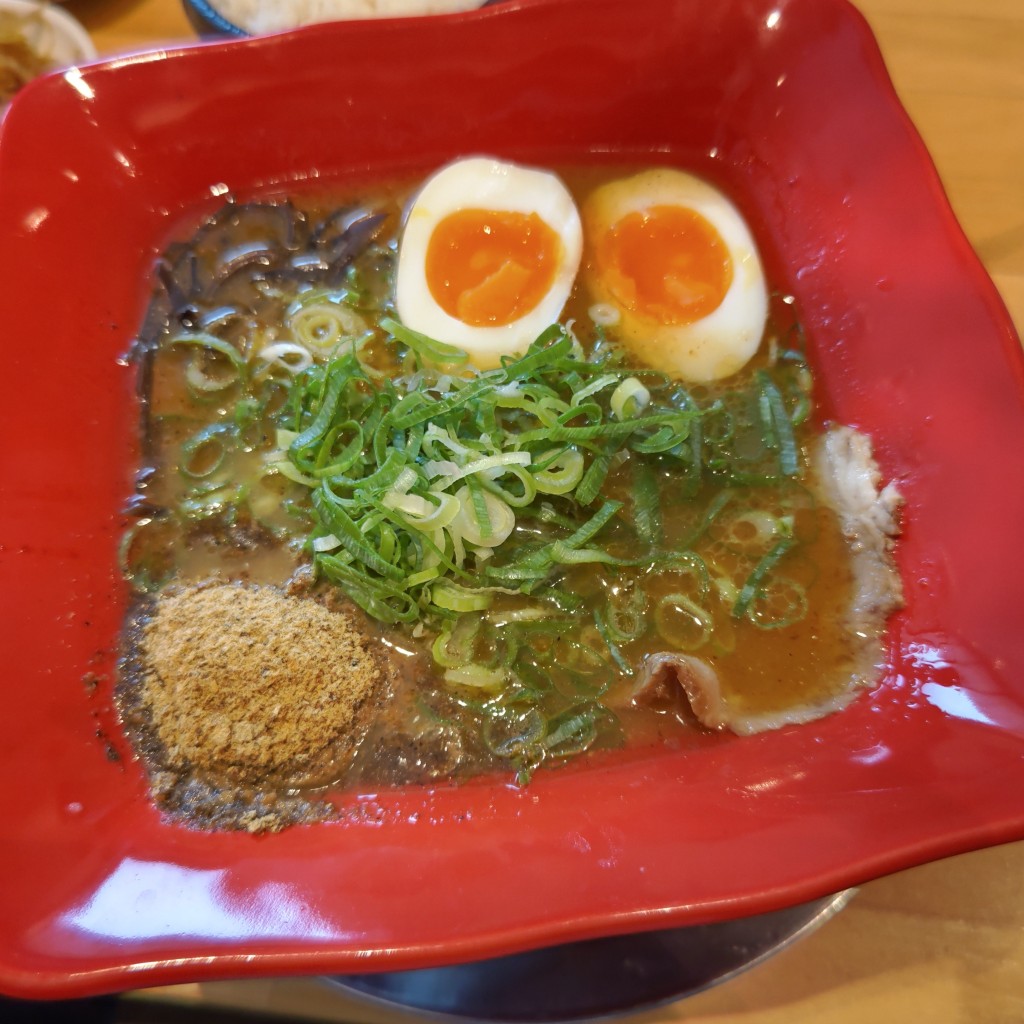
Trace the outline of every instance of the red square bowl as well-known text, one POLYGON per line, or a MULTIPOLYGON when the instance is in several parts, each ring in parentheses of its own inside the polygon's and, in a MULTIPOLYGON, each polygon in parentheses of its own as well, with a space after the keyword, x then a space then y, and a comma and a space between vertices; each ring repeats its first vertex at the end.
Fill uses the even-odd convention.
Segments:
POLYGON ((45 78, 22 91, 0 126, 0 297, 5 395, 0 407, 0 591, 5 697, 0 722, 0 989, 15 995, 69 995, 210 977, 408 968, 459 961, 592 936, 716 920, 771 910, 935 857, 1024 836, 1024 554, 1024 476, 1008 467, 1024 448, 1024 363, 1007 314, 953 218, 927 154, 896 99, 865 21, 843 0, 523 0, 461 16, 316 26, 296 33, 119 59, 45 78), (146 308, 152 260, 184 217, 211 210, 226 190, 238 196, 429 169, 468 151, 557 166, 602 161, 673 163, 715 178, 735 197, 758 237, 777 286, 795 295, 828 410, 873 436, 882 465, 907 498, 905 535, 897 554, 908 603, 890 627, 887 665, 876 686, 846 711, 814 724, 677 751, 638 751, 576 771, 542 773, 524 790, 496 782, 347 794, 342 821, 263 836, 192 831, 160 819, 109 703, 126 591, 116 568, 122 506, 132 487, 138 413, 127 352, 146 308))

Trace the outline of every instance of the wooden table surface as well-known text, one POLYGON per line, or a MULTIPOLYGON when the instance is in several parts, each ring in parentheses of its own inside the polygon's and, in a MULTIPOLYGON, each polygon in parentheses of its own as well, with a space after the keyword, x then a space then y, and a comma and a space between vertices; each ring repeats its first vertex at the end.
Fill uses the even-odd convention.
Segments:
MULTIPOLYGON (((930 1024, 1007 1024, 1024 1021, 1024 842, 964 855, 865 884, 849 907, 814 935, 727 984, 667 1008, 632 1018, 640 1024, 680 1021, 725 1024, 881 1024, 926 1021, 930 1024)), ((1024 335, 1024 0, 860 0, 859 6, 875 30, 899 94, 932 153, 960 221, 1003 296, 1020 333, 1024 335)), ((66 5, 89 29, 102 55, 196 40, 177 0, 71 0, 66 5)), ((213 983, 149 991, 150 997, 297 1013, 324 1020, 387 1021, 387 1016, 341 1006, 314 981, 213 983)))

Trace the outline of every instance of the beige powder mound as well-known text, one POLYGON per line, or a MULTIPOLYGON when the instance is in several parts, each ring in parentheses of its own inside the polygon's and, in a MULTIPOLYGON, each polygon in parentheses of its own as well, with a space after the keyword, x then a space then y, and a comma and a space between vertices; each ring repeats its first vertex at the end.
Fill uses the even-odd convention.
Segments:
POLYGON ((142 698, 171 766, 180 769, 192 767, 225 774, 239 782, 263 782, 268 776, 300 780, 351 724, 357 710, 379 680, 379 665, 349 617, 329 611, 314 601, 286 597, 274 588, 218 584, 191 588, 161 598, 143 636, 145 665, 142 698))
POLYGON ((485 0, 295 0, 283 3, 264 0, 214 0, 214 6, 227 20, 253 34, 263 34, 325 21, 385 17, 399 17, 460 12, 480 7, 485 0))

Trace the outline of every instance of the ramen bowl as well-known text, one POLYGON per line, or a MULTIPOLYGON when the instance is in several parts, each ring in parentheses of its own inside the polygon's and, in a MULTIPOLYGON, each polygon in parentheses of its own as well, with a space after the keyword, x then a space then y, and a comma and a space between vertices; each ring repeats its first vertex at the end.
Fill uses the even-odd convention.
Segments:
POLYGON ((929 859, 1024 837, 1024 810, 1012 785, 1024 758, 1024 636, 1018 626, 1024 575, 1015 538, 1024 514, 1024 479, 1005 472, 1005 454, 1024 447, 1024 362, 1006 311, 954 220, 929 157, 896 98, 865 21, 843 0, 747 0, 708 6, 685 0, 524 0, 453 17, 324 25, 288 34, 116 59, 30 83, 0 124, 0 271, 7 395, 2 407, 2 651, 8 682, 1 729, 0 990, 19 996, 67 996, 203 978, 398 970, 461 962, 580 939, 724 920, 790 906, 929 859), (907 605, 891 622, 878 683, 843 712, 808 725, 677 749, 659 746, 615 752, 574 770, 539 772, 527 787, 493 776, 460 785, 410 786, 343 793, 337 821, 262 835, 191 830, 162 819, 121 730, 111 698, 128 592, 118 570, 118 549, 139 455, 137 383, 127 354, 147 306, 154 259, 180 226, 214 210, 227 194, 243 197, 425 172, 469 151, 550 166, 604 161, 675 164, 722 182, 753 227, 775 287, 794 296, 826 413, 871 435, 885 477, 897 482, 907 502, 898 559, 907 605))

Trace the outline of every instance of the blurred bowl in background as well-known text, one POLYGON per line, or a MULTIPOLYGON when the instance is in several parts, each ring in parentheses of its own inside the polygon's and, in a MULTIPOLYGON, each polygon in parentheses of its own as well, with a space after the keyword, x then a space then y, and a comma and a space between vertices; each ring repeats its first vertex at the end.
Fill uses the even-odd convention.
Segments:
POLYGON ((220 37, 243 37, 248 34, 245 30, 229 21, 220 14, 215 7, 203 0, 183 0, 183 6, 187 17, 193 27, 200 36, 205 38, 220 37))
POLYGON ((502 0, 335 0, 333 12, 330 3, 291 3, 291 14, 284 13, 281 3, 241 2, 237 1, 220 3, 203 0, 182 0, 186 14, 198 34, 205 38, 238 37, 286 30, 322 21, 415 16, 461 12, 489 5, 502 0))

